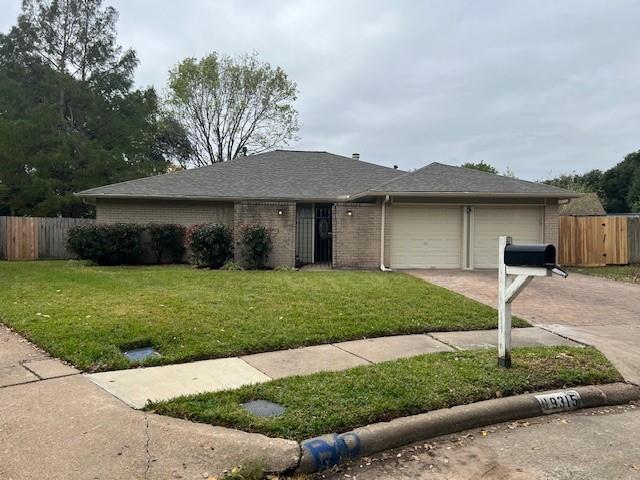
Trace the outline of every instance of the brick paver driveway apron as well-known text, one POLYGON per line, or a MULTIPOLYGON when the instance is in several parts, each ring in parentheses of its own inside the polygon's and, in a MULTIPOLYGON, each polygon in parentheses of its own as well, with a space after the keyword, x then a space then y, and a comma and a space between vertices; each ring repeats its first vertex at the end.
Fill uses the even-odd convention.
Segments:
MULTIPOLYGON (((572 339, 595 346, 613 362, 627 380, 640 385, 640 285, 628 284, 607 279, 572 273, 565 279, 555 277, 534 279, 513 304, 513 313, 531 323, 572 339)), ((462 271, 458 270, 412 270, 406 272, 496 308, 497 302, 497 272, 493 270, 462 271)))

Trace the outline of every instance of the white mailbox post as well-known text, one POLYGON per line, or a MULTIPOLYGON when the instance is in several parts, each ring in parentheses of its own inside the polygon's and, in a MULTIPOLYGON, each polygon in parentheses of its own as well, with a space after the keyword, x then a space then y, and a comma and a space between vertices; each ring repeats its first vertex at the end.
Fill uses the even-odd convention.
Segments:
POLYGON ((498 362, 501 367, 510 368, 511 364, 511 329, 512 323, 511 304, 530 282, 535 277, 548 277, 555 273, 566 278, 568 274, 555 265, 555 258, 553 259, 554 265, 526 266, 513 266, 505 264, 505 251, 508 245, 512 245, 512 238, 507 236, 499 236, 499 272, 498 295, 498 362))

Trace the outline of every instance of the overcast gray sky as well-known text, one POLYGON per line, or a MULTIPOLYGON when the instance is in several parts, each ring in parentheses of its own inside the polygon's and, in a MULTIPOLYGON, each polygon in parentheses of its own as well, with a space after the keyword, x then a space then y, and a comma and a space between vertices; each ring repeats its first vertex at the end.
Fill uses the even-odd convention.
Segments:
MULTIPOLYGON (((635 0, 428 1, 330 0, 104 0, 120 10, 119 43, 137 50, 140 61, 136 83, 164 88, 168 69, 186 56, 201 56, 213 50, 230 54, 257 51, 262 59, 284 68, 299 86, 300 140, 290 148, 324 150, 347 155, 359 151, 363 160, 410 169, 435 161, 452 164, 484 160, 504 171, 508 166, 521 178, 540 179, 567 172, 609 168, 640 146, 640 2, 635 0)), ((1 0, 0 30, 5 31, 14 23, 21 0, 1 0)))

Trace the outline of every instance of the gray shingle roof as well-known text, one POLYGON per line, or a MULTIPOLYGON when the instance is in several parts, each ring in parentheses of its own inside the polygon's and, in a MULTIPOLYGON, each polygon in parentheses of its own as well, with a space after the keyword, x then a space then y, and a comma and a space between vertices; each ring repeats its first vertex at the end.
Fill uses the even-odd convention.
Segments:
POLYGON ((386 183, 373 188, 372 192, 397 193, 448 193, 481 194, 558 196, 566 198, 578 196, 574 193, 554 186, 491 174, 473 169, 453 166, 437 163, 432 163, 422 168, 402 175, 386 183))
POLYGON ((543 196, 569 198, 579 196, 571 192, 552 186, 500 176, 465 168, 433 163, 413 172, 405 172, 325 152, 309 152, 276 150, 271 152, 237 158, 232 161, 99 187, 79 192, 79 196, 93 198, 110 197, 206 199, 249 199, 334 200, 375 195, 413 193, 436 194, 483 194, 543 196))
POLYGON ((596 193, 587 193, 582 196, 583 197, 572 199, 569 203, 564 205, 560 205, 559 210, 559 215, 568 216, 577 216, 606 215, 606 212, 596 193))
POLYGON ((229 199, 249 198, 254 199, 301 199, 330 200, 367 190, 397 177, 406 172, 325 152, 307 152, 276 150, 271 152, 243 157, 227 162, 109 185, 82 191, 77 195, 85 197, 117 197, 229 199))

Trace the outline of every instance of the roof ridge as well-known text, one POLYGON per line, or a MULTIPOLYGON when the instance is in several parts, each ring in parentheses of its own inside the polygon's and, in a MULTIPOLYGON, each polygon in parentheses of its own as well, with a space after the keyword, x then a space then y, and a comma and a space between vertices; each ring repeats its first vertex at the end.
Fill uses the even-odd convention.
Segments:
POLYGON ((360 159, 361 158, 356 159, 352 157, 336 154, 329 152, 323 152, 329 155, 346 159, 355 163, 360 163, 370 165, 377 167, 382 168, 404 174, 408 172, 384 165, 379 164, 372 162, 367 161, 360 159))
MULTIPOLYGON (((421 168, 407 173, 411 174, 416 173, 429 167, 435 165, 437 165, 452 169, 463 169, 471 171, 475 174, 483 175, 490 177, 498 177, 507 180, 526 183, 534 185, 542 185, 549 186, 555 188, 559 190, 566 190, 552 185, 545 184, 542 182, 535 181, 517 178, 497 173, 493 173, 487 172, 473 168, 465 167, 461 165, 452 165, 439 162, 431 162, 431 163, 421 168)), ((395 179, 387 183, 391 183, 397 179, 395 179)), ((386 183, 381 185, 381 186, 386 185, 386 183)))
POLYGON ((435 165, 433 164, 438 164, 438 162, 431 162, 431 163, 412 171, 406 171, 397 177, 392 179, 388 181, 375 186, 369 189, 368 191, 372 191, 379 188, 383 187, 400 179, 423 170, 430 166, 435 165))
POLYGON ((455 168, 462 168, 473 171, 477 173, 485 176, 489 176, 498 177, 503 179, 526 183, 534 185, 543 185, 555 188, 561 190, 566 190, 556 186, 543 183, 543 182, 522 179, 505 175, 498 173, 493 173, 487 172, 473 168, 470 168, 462 166, 451 165, 434 162, 446 167, 455 168))
POLYGON ((315 150, 305 150, 285 149, 276 149, 266 152, 262 152, 251 155, 260 155, 264 153, 268 153, 278 151, 283 152, 304 153, 331 153, 327 151, 315 150))
POLYGON ((407 191, 403 185, 407 182, 413 182, 418 181, 426 175, 429 176, 431 172, 434 176, 434 181, 440 175, 450 176, 461 175, 471 175, 469 182, 477 181, 482 183, 482 178, 488 179, 489 183, 497 181, 512 185, 511 189, 523 189, 534 190, 544 189, 548 193, 571 193, 564 189, 539 182, 510 177, 503 175, 484 172, 476 169, 436 162, 432 162, 422 167, 399 176, 359 193, 359 195, 369 193, 393 192, 395 187, 400 191, 407 191), (417 177, 416 181, 412 177, 417 177))
POLYGON ((307 150, 274 149, 270 151, 256 154, 249 155, 249 157, 257 156, 274 152, 306 153, 318 153, 340 158, 345 160, 349 160, 355 163, 360 163, 370 165, 377 167, 383 168, 401 173, 410 173, 403 170, 399 170, 395 168, 364 160, 360 159, 361 158, 356 159, 351 156, 343 155, 327 151, 307 150))
MULTIPOLYGON (((380 188, 381 188, 387 185, 403 178, 417 172, 425 169, 431 165, 435 164, 437 162, 433 162, 420 168, 412 171, 404 171, 400 170, 398 176, 390 180, 374 186, 366 190, 354 194, 354 196, 360 195, 367 192, 373 192, 380 188)), ((393 169, 397 171, 399 170, 393 169)))

